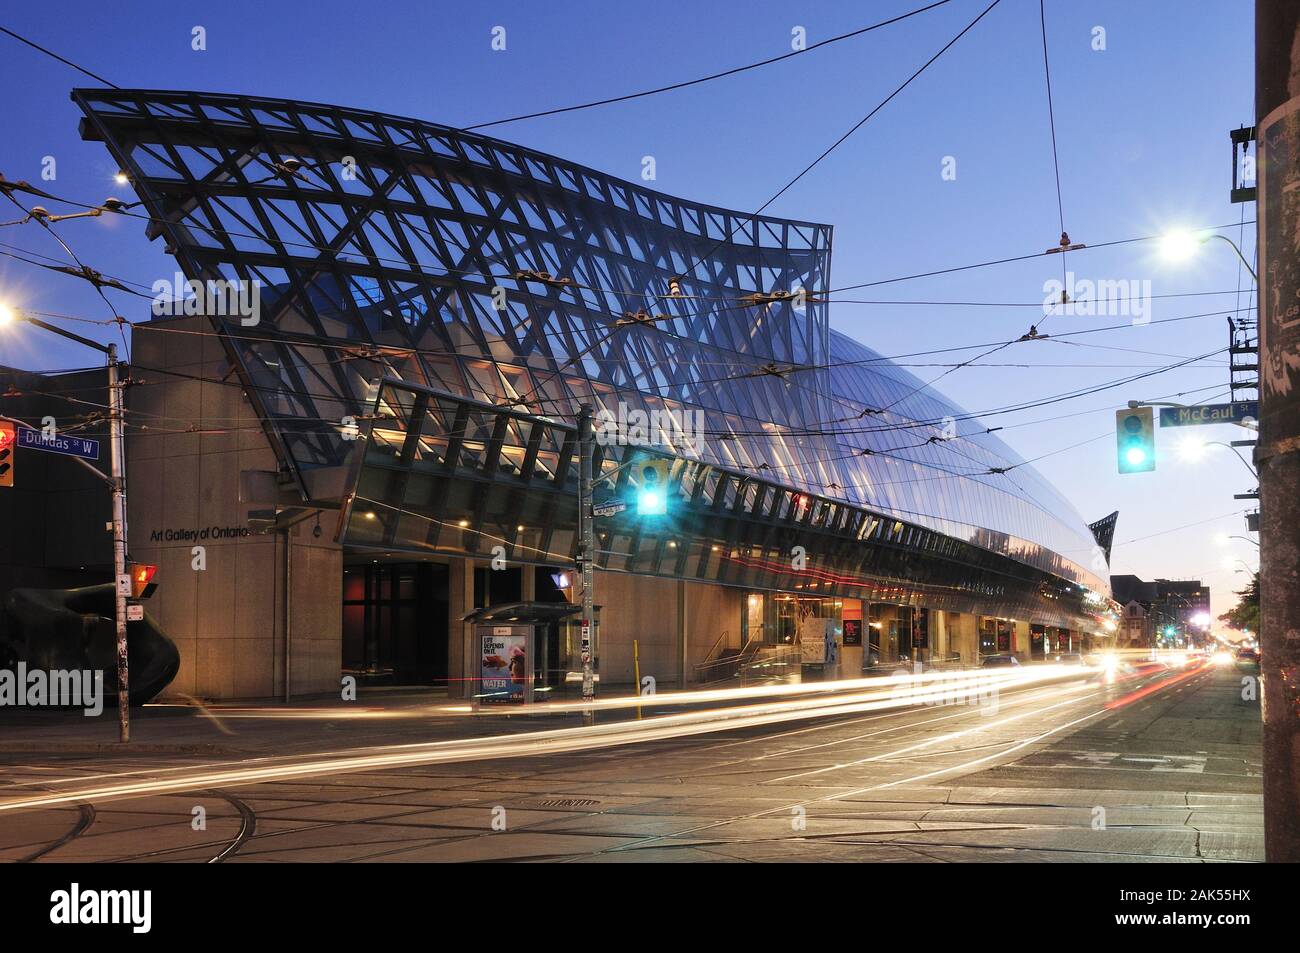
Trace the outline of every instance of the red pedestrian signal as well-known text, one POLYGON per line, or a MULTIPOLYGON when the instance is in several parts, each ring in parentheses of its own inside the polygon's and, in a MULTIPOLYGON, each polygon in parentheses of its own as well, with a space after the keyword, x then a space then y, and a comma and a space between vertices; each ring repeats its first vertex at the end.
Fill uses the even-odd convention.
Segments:
POLYGON ((12 487, 14 483, 14 451, 16 443, 16 428, 14 423, 9 421, 0 421, 0 487, 12 487))
POLYGON ((131 580, 131 598, 138 599, 151 595, 154 587, 152 581, 157 571, 157 565, 133 563, 128 567, 131 580))

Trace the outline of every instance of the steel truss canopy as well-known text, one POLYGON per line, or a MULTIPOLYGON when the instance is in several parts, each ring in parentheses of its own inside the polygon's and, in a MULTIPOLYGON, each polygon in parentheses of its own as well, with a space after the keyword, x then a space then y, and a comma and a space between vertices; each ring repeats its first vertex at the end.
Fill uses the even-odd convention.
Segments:
MULTIPOLYGON (((603 569, 827 597, 844 597, 1010 617, 1079 629, 1094 629, 1109 600, 1092 591, 998 553, 885 514, 695 460, 669 456, 655 449, 609 442, 593 448, 598 500, 630 497, 637 465, 656 458, 670 461, 668 513, 658 518, 637 517, 632 508, 598 522, 596 564, 603 569), (802 563, 790 557, 797 545, 807 553, 802 563)), ((416 551, 549 565, 571 564, 577 540, 577 426, 387 379, 380 384, 363 451, 354 458, 356 491, 343 512, 344 538, 350 546, 382 552, 416 551)))
MULTIPOLYGON (((432 123, 366 111, 277 99, 191 92, 82 89, 72 95, 85 114, 82 135, 105 143, 148 210, 150 236, 164 239, 187 279, 259 283, 258 323, 210 315, 284 466, 307 501, 335 493, 348 473, 359 494, 396 502, 371 484, 410 454, 405 502, 429 441, 461 437, 447 400, 506 423, 497 467, 524 465, 535 419, 546 418, 555 447, 538 447, 525 483, 535 483, 582 403, 621 421, 638 412, 703 423, 689 439, 668 438, 653 450, 676 461, 693 505, 714 497, 701 473, 726 474, 719 508, 730 513, 741 480, 747 494, 802 496, 919 531, 1101 597, 1108 592, 1104 558, 1087 524, 1047 481, 967 414, 906 371, 829 327, 831 226, 741 213, 672 197, 517 145, 432 123), (414 445, 402 434, 421 394, 427 406, 414 445), (354 441, 358 425, 373 439, 354 441)), ((409 534, 399 521, 392 547, 470 552, 427 530, 409 534)), ((468 481, 439 505, 480 486, 465 469, 466 443, 450 465, 468 481)), ((420 512, 419 517, 447 522, 475 518, 472 509, 420 512)), ((639 549, 610 566, 644 572, 650 558, 639 549)), ((557 524, 545 559, 573 554, 557 524)), ((576 504, 555 498, 552 516, 576 504)), ((566 477, 546 492, 571 493, 566 477)), ((360 540, 353 512, 346 540, 360 540)))

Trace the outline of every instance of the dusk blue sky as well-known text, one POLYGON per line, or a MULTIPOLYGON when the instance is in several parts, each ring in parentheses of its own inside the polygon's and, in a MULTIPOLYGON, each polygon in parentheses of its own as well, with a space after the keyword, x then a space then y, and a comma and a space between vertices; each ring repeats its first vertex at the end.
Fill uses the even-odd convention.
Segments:
MULTIPOLYGON (((671 83, 788 52, 793 27, 805 27, 809 44, 924 5, 923 0, 797 3, 424 2, 192 3, 126 1, 119 3, 8 4, 0 23, 125 87, 249 93, 364 107, 461 126, 671 83), (191 29, 206 28, 207 51, 191 50, 191 29), (506 27, 507 51, 492 51, 491 30, 506 27)), ((1037 0, 1005 0, 889 105, 767 210, 772 214, 827 223, 835 227, 832 284, 837 287, 1043 251, 1060 239, 1037 0), (945 156, 956 159, 955 181, 941 176, 945 156)), ((1229 203, 1229 130, 1253 122, 1253 18, 1250 4, 1236 0, 1046 1, 1065 225, 1073 241, 1093 244, 1254 218, 1254 206, 1229 203), (1091 48, 1097 26, 1105 28, 1105 51, 1091 48)), ((901 23, 738 76, 633 102, 495 127, 487 132, 626 178, 639 179, 643 155, 655 157, 658 190, 739 210, 754 210, 894 89, 987 5, 988 0, 955 0, 901 23)), ((1224 564, 1238 558, 1256 566, 1256 547, 1244 542, 1216 546, 1218 533, 1246 534, 1237 493, 1255 485, 1229 450, 1212 447, 1203 463, 1185 463, 1174 450, 1180 431, 1162 431, 1156 473, 1116 474, 1112 414, 1127 401, 1195 391, 1182 400, 1227 399, 1226 360, 1219 357, 1084 398, 996 418, 1003 439, 1040 468, 1089 520, 1120 510, 1112 572, 1203 580, 1212 585, 1215 614, 1229 608, 1247 577, 1224 564)), ((1080 279, 1150 280, 1152 294, 1230 293, 1154 300, 1152 317, 1210 316, 1049 341, 1021 343, 945 377, 937 387, 971 412, 1102 383, 1226 346, 1226 314, 1252 287, 1228 245, 1214 241, 1189 263, 1166 264, 1149 241, 1073 253, 1067 263, 1080 279)), ((59 163, 49 191, 91 203, 125 190, 111 182, 115 168, 102 144, 81 142, 69 89, 97 83, 0 34, 0 173, 39 184, 45 155, 59 163)), ((1015 338, 1042 320, 1041 308, 837 302, 831 324, 887 355, 1015 338)), ((849 292, 858 301, 1039 303, 1062 264, 1055 256, 849 292)), ((148 243, 139 220, 103 218, 62 226, 75 252, 96 269, 148 284, 176 270, 159 243, 148 243)), ((106 305, 83 283, 0 256, 0 300, 30 310, 103 318, 106 305)), ((94 364, 96 355, 25 328, 0 339, 0 362, 35 370, 94 364)), ((60 247, 34 224, 0 229, 0 251, 62 256, 60 247)), ((1125 322, 1124 317, 1051 317, 1041 329, 1047 334, 1125 322)), ((113 300, 129 319, 147 318, 147 301, 120 295, 113 300)), ((1246 432, 1223 426, 1199 429, 1208 440, 1240 439, 1246 432)), ((1227 231, 1253 260, 1254 228, 1227 231)), ((912 367, 926 381, 945 367, 912 367)), ((970 353, 899 362, 962 360, 970 353)))

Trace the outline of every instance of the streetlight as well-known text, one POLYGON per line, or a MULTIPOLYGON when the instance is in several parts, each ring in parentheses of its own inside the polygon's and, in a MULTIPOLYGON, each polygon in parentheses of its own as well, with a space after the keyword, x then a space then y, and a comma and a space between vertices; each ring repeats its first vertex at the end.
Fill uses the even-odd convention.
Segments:
POLYGON ((1204 452, 1211 446, 1220 446, 1231 450, 1234 454, 1254 477, 1258 478, 1258 474, 1254 467, 1247 461, 1235 447, 1221 441, 1203 441, 1193 437, 1187 437, 1179 446, 1180 455, 1189 462, 1197 462, 1204 456, 1204 452))
POLYGON ((110 458, 110 475, 106 475, 87 461, 80 458, 74 458, 108 484, 112 493, 112 520, 114 563, 115 615, 119 720, 119 740, 123 743, 129 742, 129 699, 126 604, 131 588, 131 579, 126 569, 127 543, 123 434, 123 386, 120 381, 116 344, 105 345, 43 321, 31 315, 0 303, 0 326, 9 326, 20 322, 33 325, 104 353, 106 357, 109 396, 110 458))
POLYGON ((1221 545, 1227 545, 1231 539, 1245 540, 1258 548, 1260 544, 1258 540, 1235 534, 1220 534, 1215 540, 1221 545))
POLYGON ((1163 257, 1171 261, 1183 261, 1194 255, 1198 248, 1213 238, 1221 239, 1231 246, 1243 265, 1254 281, 1258 284, 1258 277, 1236 243, 1226 236, 1217 232, 1193 232, 1185 230, 1174 230, 1160 237, 1160 247, 1163 257))

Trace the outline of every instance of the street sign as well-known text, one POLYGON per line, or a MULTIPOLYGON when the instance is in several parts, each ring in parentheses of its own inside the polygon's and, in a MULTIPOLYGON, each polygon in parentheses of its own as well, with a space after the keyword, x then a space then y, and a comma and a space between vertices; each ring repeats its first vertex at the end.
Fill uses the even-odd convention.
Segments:
POLYGON ((593 517, 607 517, 616 515, 622 512, 627 508, 627 503, 620 501, 612 501, 599 504, 593 505, 593 517))
POLYGON ((1161 427, 1230 423, 1240 423, 1246 420, 1258 420, 1259 408, 1258 401, 1243 401, 1225 404, 1215 404, 1180 407, 1160 407, 1160 423, 1161 427))
POLYGON ((144 609, 142 605, 138 604, 127 604, 127 621, 143 621, 144 617, 144 609))
POLYGON ((44 431, 19 426, 17 446, 21 447, 83 458, 89 460, 99 460, 99 440, 63 435, 48 436, 44 431))

